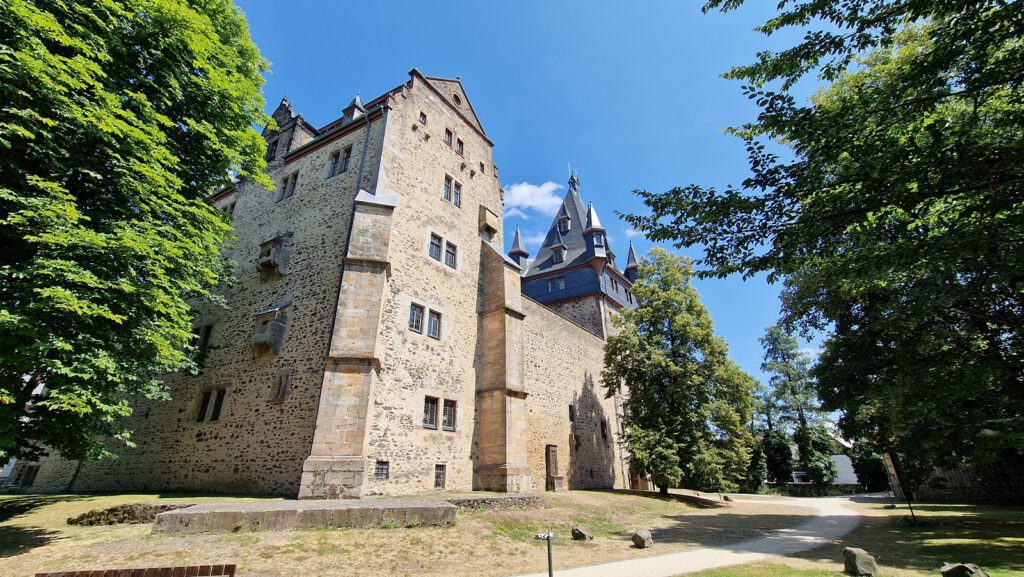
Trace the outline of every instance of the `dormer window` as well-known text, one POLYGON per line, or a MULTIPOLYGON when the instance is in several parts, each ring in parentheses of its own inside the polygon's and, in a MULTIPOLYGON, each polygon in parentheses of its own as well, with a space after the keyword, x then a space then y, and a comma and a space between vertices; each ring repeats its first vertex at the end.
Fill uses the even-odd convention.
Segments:
POLYGON ((603 247, 604 245, 604 241, 603 234, 601 233, 595 233, 594 236, 594 245, 597 247, 603 247))
POLYGON ((558 220, 558 227, 560 233, 567 233, 570 229, 570 220, 571 220, 568 216, 564 216, 558 220))
POLYGON ((564 260, 564 249, 558 248, 553 250, 552 259, 553 263, 562 263, 564 260))

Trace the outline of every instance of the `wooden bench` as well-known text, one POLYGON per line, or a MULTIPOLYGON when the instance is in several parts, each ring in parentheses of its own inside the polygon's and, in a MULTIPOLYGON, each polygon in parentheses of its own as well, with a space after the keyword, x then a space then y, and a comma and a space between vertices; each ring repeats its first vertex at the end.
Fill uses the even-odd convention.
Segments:
POLYGON ((236 565, 201 565, 154 568, 116 569, 54 572, 36 573, 35 577, 235 577, 236 565))

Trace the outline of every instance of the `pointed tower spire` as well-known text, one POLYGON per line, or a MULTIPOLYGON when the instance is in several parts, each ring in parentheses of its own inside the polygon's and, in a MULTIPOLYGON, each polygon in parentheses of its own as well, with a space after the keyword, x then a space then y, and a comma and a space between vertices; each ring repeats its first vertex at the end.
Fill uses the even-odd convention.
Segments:
POLYGON ((350 121, 360 117, 365 113, 365 108, 362 103, 358 93, 343 111, 343 119, 346 121, 350 121))
POLYGON ((584 230, 584 234, 592 230, 605 230, 601 224, 595 210, 592 201, 588 207, 586 222, 584 230))
POLYGON ((509 251, 508 256, 514 260, 521 267, 523 267, 530 254, 522 246, 519 227, 517 226, 514 237, 511 250, 509 251))
POLYGON ((624 272, 624 276, 632 283, 636 281, 638 274, 638 264, 632 243, 630 240, 627 262, 624 272))

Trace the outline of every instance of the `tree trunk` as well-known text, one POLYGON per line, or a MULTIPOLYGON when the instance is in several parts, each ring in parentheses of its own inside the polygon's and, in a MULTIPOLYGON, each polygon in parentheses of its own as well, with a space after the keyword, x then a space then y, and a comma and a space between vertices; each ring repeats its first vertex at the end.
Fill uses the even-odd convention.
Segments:
POLYGON ((659 488, 659 494, 662 495, 667 496, 668 494, 668 486, 667 484, 665 485, 660 485, 659 488))

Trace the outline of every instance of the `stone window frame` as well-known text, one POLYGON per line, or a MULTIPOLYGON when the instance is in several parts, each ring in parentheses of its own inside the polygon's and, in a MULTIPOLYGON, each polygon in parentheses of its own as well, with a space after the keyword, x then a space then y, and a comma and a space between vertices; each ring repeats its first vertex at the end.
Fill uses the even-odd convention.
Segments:
POLYGON ((458 401, 451 399, 443 399, 441 415, 441 431, 455 432, 457 429, 458 421, 457 417, 458 401))
POLYGON ((199 425, 216 423, 220 422, 223 415, 227 396, 228 388, 223 386, 217 387, 212 386, 204 388, 200 391, 196 401, 194 424, 199 425))
POLYGON ((389 479, 390 475, 390 465, 389 461, 385 460, 378 460, 375 462, 374 475, 375 480, 385 480, 389 479))
POLYGON ((420 111, 419 116, 419 120, 420 124, 425 125, 427 125, 428 118, 426 113, 422 111, 420 111))
POLYGON ((282 180, 275 202, 279 202, 290 198, 294 195, 299 174, 299 170, 285 176, 282 180))
POLYGON ((564 262, 565 256, 565 250, 557 248, 552 250, 552 262, 556 264, 564 262))
POLYGON ((192 359, 199 368, 203 368, 207 357, 210 351, 210 342, 214 325, 212 324, 197 325, 193 329, 193 336, 191 344, 192 348, 192 359))
POLYGON ((275 138, 268 143, 267 148, 265 155, 265 161, 273 161, 276 157, 276 155, 279 139, 275 138))
POLYGON ((452 147, 454 138, 454 132, 450 128, 446 128, 444 136, 444 143, 450 147, 452 147))
POLYGON ((445 174, 444 181, 443 192, 442 199, 448 202, 451 202, 452 194, 452 190, 454 183, 454 178, 448 174, 445 174))
POLYGON ((458 246, 452 242, 446 240, 444 248, 444 264, 450 268, 457 270, 458 268, 458 246))
POLYGON ((452 196, 452 202, 454 206, 461 208, 462 188, 462 184, 457 181, 453 181, 452 196))
POLYGON ((434 469, 434 490, 441 490, 445 489, 446 481, 446 463, 436 463, 434 469))
POLYGON ((351 163, 353 152, 353 147, 350 145, 343 149, 342 153, 340 171, 339 169, 339 174, 347 172, 351 167, 351 163))
POLYGON ((601 435, 603 440, 608 440, 608 425, 606 420, 602 419, 600 423, 601 435))
POLYGON ((341 157, 341 150, 337 149, 331 153, 328 164, 328 168, 326 178, 329 179, 341 173, 337 170, 340 165, 341 157))
POLYGON ((284 401, 288 395, 291 389, 292 379, 292 370, 289 366, 278 371, 277 375, 277 379, 271 391, 271 396, 270 401, 279 403, 284 401))
POLYGON ((464 143, 460 138, 456 138, 455 148, 455 152, 461 156, 464 156, 465 147, 464 143))
POLYGON ((427 319, 427 328, 426 335, 439 341, 441 339, 442 327, 442 313, 433 309, 429 309, 427 319))
POLYGON ((421 335, 423 331, 423 321, 425 316, 426 310, 424 306, 414 302, 410 304, 409 329, 410 330, 421 335), (416 322, 414 324, 414 318, 416 322))
POLYGON ((569 405, 569 419, 570 423, 575 423, 577 417, 575 404, 571 403, 569 405))
POLYGON ((440 397, 427 395, 424 397, 423 408, 423 414, 421 424, 424 429, 434 430, 438 429, 438 412, 440 397))

